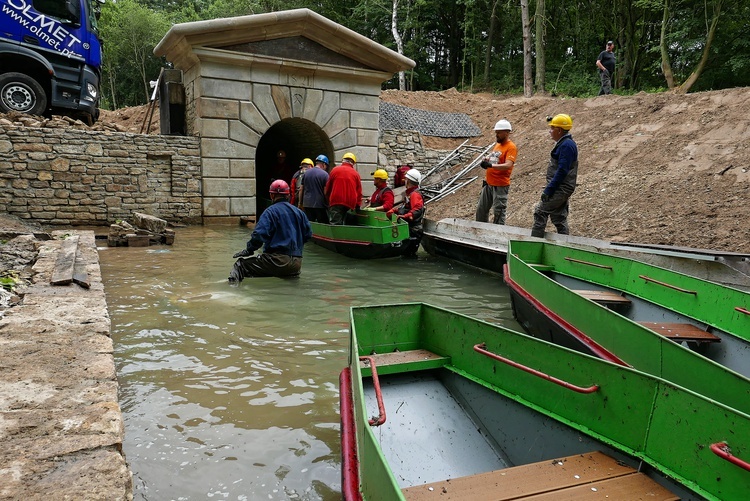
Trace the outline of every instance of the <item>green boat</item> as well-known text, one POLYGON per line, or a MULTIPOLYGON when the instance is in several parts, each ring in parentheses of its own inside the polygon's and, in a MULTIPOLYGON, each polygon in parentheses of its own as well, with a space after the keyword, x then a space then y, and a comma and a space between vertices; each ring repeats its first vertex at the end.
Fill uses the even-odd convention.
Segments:
POLYGON ((327 249, 345 256, 358 259, 367 259, 384 258, 400 256, 402 252, 402 245, 409 237, 408 223, 401 221, 397 222, 389 220, 383 211, 357 210, 347 213, 347 225, 334 225, 312 222, 313 242, 327 249))
POLYGON ((664 378, 744 412, 750 412, 750 299, 749 293, 629 259, 544 242, 510 241, 504 280, 510 289, 514 315, 527 332, 536 337, 578 350, 664 378))
POLYGON ((681 387, 669 381, 469 317, 424 304, 352 308, 349 362, 340 377, 342 456, 342 490, 345 500, 500 499, 605 499, 609 501, 644 499, 747 499, 750 486, 750 416, 681 387))

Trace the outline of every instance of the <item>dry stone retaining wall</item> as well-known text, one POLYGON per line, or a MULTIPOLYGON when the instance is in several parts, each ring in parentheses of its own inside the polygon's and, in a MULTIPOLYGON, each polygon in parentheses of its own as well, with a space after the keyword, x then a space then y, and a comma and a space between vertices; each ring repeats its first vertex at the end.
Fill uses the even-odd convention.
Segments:
POLYGON ((0 126, 0 211, 50 226, 107 225, 119 220, 128 220, 134 212, 143 212, 172 222, 197 223, 202 222, 200 146, 199 138, 192 137, 162 136, 8 126, 0 126))

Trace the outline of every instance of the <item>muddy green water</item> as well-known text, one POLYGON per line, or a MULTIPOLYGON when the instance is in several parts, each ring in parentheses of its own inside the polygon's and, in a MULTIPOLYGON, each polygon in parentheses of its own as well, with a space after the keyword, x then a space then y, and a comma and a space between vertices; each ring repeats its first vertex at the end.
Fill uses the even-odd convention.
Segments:
POLYGON ((125 430, 124 451, 134 477, 135 500, 231 500, 340 500, 338 375, 346 363, 348 344, 348 313, 351 306, 422 301, 519 330, 512 316, 508 292, 501 279, 420 252, 418 260, 357 261, 345 258, 310 243, 305 247, 302 274, 298 279, 247 279, 235 288, 226 283, 234 252, 243 249, 250 232, 243 227, 194 227, 177 230, 175 245, 144 248, 100 248, 100 261, 110 313, 125 430))

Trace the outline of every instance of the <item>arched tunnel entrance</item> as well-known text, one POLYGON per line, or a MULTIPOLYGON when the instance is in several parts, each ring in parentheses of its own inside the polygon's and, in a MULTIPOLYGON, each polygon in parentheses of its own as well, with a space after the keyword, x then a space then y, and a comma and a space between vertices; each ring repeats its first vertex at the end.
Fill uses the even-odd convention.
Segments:
POLYGON ((260 139, 257 147, 255 163, 256 167, 257 215, 259 216, 271 203, 268 193, 268 188, 274 179, 283 179, 290 184, 292 175, 296 172, 301 162, 305 158, 315 159, 320 154, 326 155, 331 163, 331 168, 335 164, 333 156, 334 152, 333 145, 324 131, 314 122, 300 118, 287 118, 271 126, 260 139), (282 150, 285 154, 285 159, 278 156, 282 150))

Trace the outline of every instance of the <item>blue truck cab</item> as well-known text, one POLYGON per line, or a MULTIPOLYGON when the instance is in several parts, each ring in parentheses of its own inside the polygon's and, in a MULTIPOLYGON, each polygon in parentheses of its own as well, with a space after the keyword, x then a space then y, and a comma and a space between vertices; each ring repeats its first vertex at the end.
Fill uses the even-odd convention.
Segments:
POLYGON ((99 5, 105 0, 0 0, 0 112, 5 113, 12 111, 49 116, 52 112, 73 116, 92 124, 98 119, 100 72, 102 57, 102 47, 98 36, 97 21, 100 12, 99 5))

